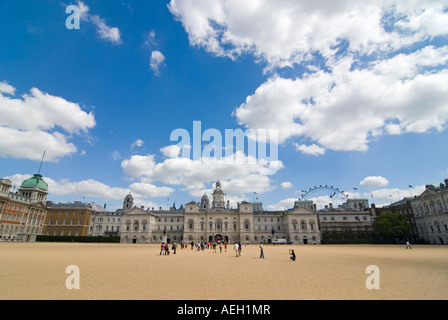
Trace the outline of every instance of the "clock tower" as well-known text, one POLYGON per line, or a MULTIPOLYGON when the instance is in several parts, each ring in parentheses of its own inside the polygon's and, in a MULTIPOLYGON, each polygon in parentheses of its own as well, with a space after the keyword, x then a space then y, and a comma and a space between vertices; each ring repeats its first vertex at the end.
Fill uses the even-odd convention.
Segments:
POLYGON ((215 190, 214 190, 213 194, 212 209, 215 208, 225 208, 224 193, 221 188, 221 183, 218 181, 217 181, 215 190))

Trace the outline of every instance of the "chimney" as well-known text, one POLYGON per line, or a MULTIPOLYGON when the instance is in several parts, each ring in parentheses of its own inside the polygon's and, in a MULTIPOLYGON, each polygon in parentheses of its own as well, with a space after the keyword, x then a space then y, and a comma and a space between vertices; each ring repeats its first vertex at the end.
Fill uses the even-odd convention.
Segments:
POLYGON ((444 180, 446 187, 448 187, 448 178, 444 180))
POLYGON ((330 203, 329 206, 332 211, 333 208, 333 203, 330 203))

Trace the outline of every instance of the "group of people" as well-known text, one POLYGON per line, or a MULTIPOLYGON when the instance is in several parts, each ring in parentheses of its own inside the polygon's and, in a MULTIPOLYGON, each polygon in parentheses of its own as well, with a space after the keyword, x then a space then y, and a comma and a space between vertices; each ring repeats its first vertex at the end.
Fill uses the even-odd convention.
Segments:
MULTIPOLYGON (((170 253, 169 243, 164 243, 164 242, 161 244, 161 248, 160 255, 169 255, 170 253)), ((173 254, 176 254, 177 244, 175 241, 172 245, 173 254)))
MULTIPOLYGON (((198 251, 212 248, 215 254, 218 246, 221 254, 223 247, 227 253, 227 241, 223 241, 215 242, 217 241, 207 242, 202 241, 194 243, 192 240, 191 245, 191 249, 192 251, 195 245, 198 251)), ((161 248, 160 255, 169 255, 170 253, 169 243, 162 243, 161 248)), ((242 249, 241 242, 236 242, 233 249, 235 252, 236 257, 240 257, 242 249)), ((259 246, 260 252, 260 259, 265 259, 264 252, 263 242, 261 242, 259 246)), ((290 248, 289 252, 291 261, 296 261, 296 256, 294 250, 290 248)), ((174 242, 171 248, 173 250, 173 254, 176 254, 177 244, 178 243, 174 242)), ((185 250, 189 245, 185 242, 181 242, 180 247, 185 250)), ((406 249, 412 249, 411 245, 410 245, 409 241, 406 241, 406 249)))
MULTIPOLYGON (((224 247, 225 251, 227 253, 227 241, 221 241, 217 242, 215 241, 211 242, 207 242, 201 241, 201 242, 192 242, 190 243, 192 251, 195 245, 198 251, 208 249, 212 249, 215 254, 218 246, 221 254, 224 247)), ((160 255, 170 255, 170 244, 162 242, 161 246, 160 255)), ((242 248, 241 242, 236 242, 233 249, 237 258, 241 256, 242 248)), ((265 259, 264 252, 264 247, 262 241, 259 246, 260 252, 260 259, 265 259)), ((290 248, 289 252, 291 261, 296 261, 296 256, 294 250, 290 248)), ((176 250, 178 245, 175 241, 171 247, 173 254, 176 254, 176 250)), ((186 242, 180 242, 180 249, 186 249, 188 245, 186 242)))
POLYGON ((192 251, 195 247, 198 251, 203 251, 206 249, 213 249, 213 252, 216 253, 218 248, 219 248, 221 254, 223 249, 227 252, 227 241, 211 241, 207 242, 203 241, 199 242, 193 242, 193 241, 190 243, 192 251))

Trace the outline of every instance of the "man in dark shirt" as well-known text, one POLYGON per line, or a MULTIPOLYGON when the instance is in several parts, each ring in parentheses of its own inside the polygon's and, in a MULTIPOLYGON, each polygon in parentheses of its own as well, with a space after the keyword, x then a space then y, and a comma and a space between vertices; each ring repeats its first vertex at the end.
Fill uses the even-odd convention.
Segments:
POLYGON ((294 250, 292 249, 290 249, 289 252, 291 256, 290 258, 293 262, 294 261, 296 260, 296 256, 294 250))

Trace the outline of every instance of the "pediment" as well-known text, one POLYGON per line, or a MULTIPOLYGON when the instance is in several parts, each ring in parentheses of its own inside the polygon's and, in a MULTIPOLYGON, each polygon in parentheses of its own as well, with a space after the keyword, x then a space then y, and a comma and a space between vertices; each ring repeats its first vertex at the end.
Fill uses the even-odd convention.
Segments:
POLYGON ((33 205, 41 207, 43 209, 47 209, 47 207, 45 203, 41 201, 38 202, 34 203, 33 204, 33 205))
POLYGON ((135 207, 124 213, 124 215, 151 215, 151 213, 140 208, 135 207))
POLYGON ((430 196, 435 194, 435 192, 430 190, 425 190, 422 194, 418 196, 418 198, 422 198, 422 199, 430 196))
POLYGON ((315 214, 315 212, 309 210, 304 208, 298 207, 300 208, 295 208, 288 212, 288 213, 293 214, 315 214))

